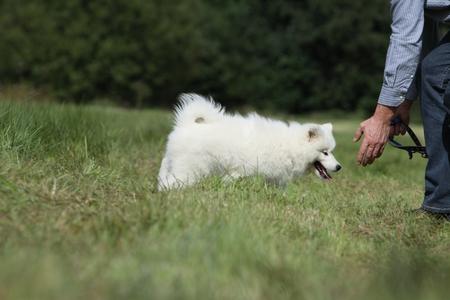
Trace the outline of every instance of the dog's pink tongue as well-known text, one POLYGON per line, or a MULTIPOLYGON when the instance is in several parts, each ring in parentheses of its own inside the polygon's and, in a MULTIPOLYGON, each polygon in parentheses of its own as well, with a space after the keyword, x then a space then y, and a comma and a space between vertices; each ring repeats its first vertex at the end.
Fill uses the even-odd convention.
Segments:
POLYGON ((327 180, 331 180, 332 178, 329 174, 326 169, 321 163, 317 161, 314 165, 320 174, 323 179, 327 180))

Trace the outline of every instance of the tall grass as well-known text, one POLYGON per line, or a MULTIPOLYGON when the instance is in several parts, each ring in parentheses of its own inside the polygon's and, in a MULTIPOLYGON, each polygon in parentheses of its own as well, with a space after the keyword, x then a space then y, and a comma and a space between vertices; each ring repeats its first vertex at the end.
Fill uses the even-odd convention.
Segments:
MULTIPOLYGON (((7 299, 347 299, 442 299, 448 297, 450 273, 450 225, 408 212, 421 204, 424 161, 418 158, 409 161, 406 154, 389 148, 381 160, 369 168, 359 168, 353 160, 358 146, 351 142, 353 130, 360 120, 349 118, 334 120, 338 146, 335 154, 345 167, 328 185, 311 175, 295 181, 284 188, 268 185, 259 177, 246 178, 225 185, 217 178, 210 178, 191 188, 164 193, 156 192, 156 177, 166 138, 171 126, 170 114, 159 111, 128 111, 115 108, 81 107, 65 105, 0 102, 0 299, 7 299)), ((301 120, 329 120, 325 114, 311 119, 305 116, 301 120)))

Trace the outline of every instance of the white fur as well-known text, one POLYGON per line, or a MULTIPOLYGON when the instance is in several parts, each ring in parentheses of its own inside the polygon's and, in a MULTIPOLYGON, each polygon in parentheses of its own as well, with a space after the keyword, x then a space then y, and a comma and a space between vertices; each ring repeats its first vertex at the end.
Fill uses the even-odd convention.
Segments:
POLYGON ((314 161, 320 161, 328 171, 337 171, 339 164, 331 153, 335 146, 331 124, 300 124, 296 122, 287 123, 263 117, 255 113, 244 116, 225 113, 223 108, 212 100, 195 94, 184 94, 180 96, 179 103, 175 110, 175 126, 168 138, 167 149, 160 168, 158 186, 160 190, 180 187, 193 184, 203 177, 210 175, 220 175, 226 180, 257 174, 262 175, 269 180, 283 185, 294 177, 300 176, 310 169, 314 161))

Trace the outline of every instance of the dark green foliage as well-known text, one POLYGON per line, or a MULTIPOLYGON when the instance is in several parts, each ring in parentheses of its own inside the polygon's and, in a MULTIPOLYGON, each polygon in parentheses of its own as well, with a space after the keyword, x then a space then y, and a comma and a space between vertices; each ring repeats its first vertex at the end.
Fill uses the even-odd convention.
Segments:
POLYGON ((248 0, 244 1, 192 0, 151 1, 131 0, 98 0, 94 1, 72 0, 61 1, 55 0, 2 0, 0 6, 0 80, 4 83, 30 82, 35 86, 53 91, 60 99, 85 102, 104 97, 111 98, 120 103, 136 106, 172 104, 179 92, 194 91, 213 95, 228 105, 250 105, 265 109, 274 109, 294 112, 336 108, 350 110, 374 106, 379 91, 389 33, 388 1, 318 0, 248 0))

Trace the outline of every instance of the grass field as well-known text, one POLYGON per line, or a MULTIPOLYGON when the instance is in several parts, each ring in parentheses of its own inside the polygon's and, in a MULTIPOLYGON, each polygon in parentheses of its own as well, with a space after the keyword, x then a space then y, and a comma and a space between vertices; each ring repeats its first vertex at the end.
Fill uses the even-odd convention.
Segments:
MULTIPOLYGON (((134 111, 115 108, 62 106, 61 105, 0 102, 0 299, 447 299, 450 294, 450 225, 407 212, 421 204, 424 160, 418 157, 410 162, 405 153, 389 148, 379 162, 368 168, 358 167, 355 162, 357 147, 351 140, 359 119, 349 116, 333 118, 338 145, 335 154, 345 168, 331 183, 324 183, 314 176, 308 176, 281 188, 265 184, 261 178, 246 178, 225 186, 215 177, 186 190, 163 193, 156 192, 156 176, 171 123, 168 111, 134 111)), ((312 115, 298 120, 329 121, 330 116, 312 115)))

